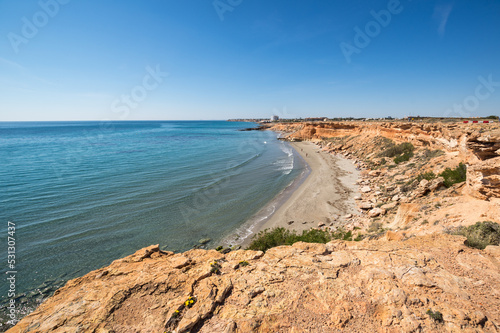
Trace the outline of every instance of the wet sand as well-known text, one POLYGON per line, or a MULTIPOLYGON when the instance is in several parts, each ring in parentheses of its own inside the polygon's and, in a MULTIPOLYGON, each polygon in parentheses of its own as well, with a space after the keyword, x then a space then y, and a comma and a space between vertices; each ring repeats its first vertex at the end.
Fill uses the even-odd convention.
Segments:
MULTIPOLYGON (((358 179, 359 173, 352 162, 344 158, 322 151, 318 146, 311 142, 292 142, 292 146, 309 165, 311 172, 307 178, 285 203, 279 207, 272 216, 255 230, 256 232, 277 227, 283 227, 300 231, 316 227, 321 223, 330 226, 341 225, 343 221, 342 216, 350 213, 355 214, 357 210, 354 198, 358 190, 354 182, 358 179)), ((251 240, 247 238, 243 244, 248 245, 251 240)))

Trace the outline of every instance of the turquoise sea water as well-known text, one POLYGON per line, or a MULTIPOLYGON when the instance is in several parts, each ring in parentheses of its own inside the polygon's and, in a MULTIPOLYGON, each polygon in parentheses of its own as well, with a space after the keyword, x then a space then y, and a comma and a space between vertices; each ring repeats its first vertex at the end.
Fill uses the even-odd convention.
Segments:
MULTIPOLYGON (((214 247, 246 222, 304 171, 304 165, 289 146, 277 139, 277 134, 269 131, 237 131, 255 124, 227 122, 144 121, 140 122, 44 122, 0 123, 0 156, 2 168, 0 175, 0 222, 2 227, 0 259, 3 277, 9 269, 7 263, 7 223, 15 224, 16 288, 16 307, 25 313, 30 311, 43 299, 68 280, 109 264, 114 260, 130 254, 143 247, 159 243, 164 250, 183 251, 192 248, 202 238, 212 239, 207 247, 214 247)), ((0 285, 1 317, 5 317, 9 283, 3 280, 0 285)))

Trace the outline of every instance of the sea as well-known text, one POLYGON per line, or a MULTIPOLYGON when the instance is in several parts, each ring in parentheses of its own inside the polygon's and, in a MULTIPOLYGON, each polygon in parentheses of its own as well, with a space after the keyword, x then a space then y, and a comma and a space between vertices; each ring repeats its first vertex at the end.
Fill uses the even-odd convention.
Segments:
POLYGON ((159 121, 83 122, 0 122, 0 226, 0 267, 3 280, 0 284, 0 330, 6 330, 10 314, 18 321, 70 279, 81 276, 152 244, 159 244, 162 250, 178 252, 197 247, 211 248, 234 245, 252 235, 252 230, 275 210, 280 197, 305 177, 307 165, 288 144, 278 139, 278 134, 271 131, 240 131, 258 125, 253 123, 218 121, 159 121))

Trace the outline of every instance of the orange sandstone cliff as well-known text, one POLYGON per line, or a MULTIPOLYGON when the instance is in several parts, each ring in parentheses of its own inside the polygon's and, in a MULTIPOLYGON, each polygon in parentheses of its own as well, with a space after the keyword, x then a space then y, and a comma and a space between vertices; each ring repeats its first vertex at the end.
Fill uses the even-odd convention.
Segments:
POLYGON ((178 254, 160 251, 158 245, 143 249, 106 267, 69 282, 35 311, 8 332, 333 332, 344 330, 354 332, 498 332, 500 323, 500 253, 496 247, 481 251, 464 246, 464 237, 449 235, 434 235, 399 241, 373 241, 351 242, 336 241, 326 244, 312 244, 302 243, 270 249, 266 253, 240 250, 225 255, 213 250, 193 250, 178 254), (435 320, 428 315, 428 311, 442 314, 442 320, 435 320))
POLYGON ((356 198, 360 213, 341 217, 331 217, 333 227, 341 227, 364 236, 362 241, 333 241, 327 244, 300 243, 270 249, 266 253, 241 250, 223 254, 214 250, 193 250, 177 254, 161 251, 158 246, 151 246, 69 282, 8 332, 352 332, 500 332, 500 247, 491 245, 482 250, 467 247, 466 237, 450 235, 448 230, 482 221, 500 222, 500 130, 498 124, 486 125, 346 122, 342 123, 304 123, 275 125, 273 129, 282 132, 286 140, 313 140, 325 151, 350 158, 362 171, 359 181, 360 193, 356 198), (421 173, 432 172, 437 175, 446 168, 454 168, 461 162, 467 164, 467 181, 444 188, 442 178, 416 180, 421 173), (416 148, 413 157, 401 164, 380 156, 380 152, 391 143, 409 142, 416 148))

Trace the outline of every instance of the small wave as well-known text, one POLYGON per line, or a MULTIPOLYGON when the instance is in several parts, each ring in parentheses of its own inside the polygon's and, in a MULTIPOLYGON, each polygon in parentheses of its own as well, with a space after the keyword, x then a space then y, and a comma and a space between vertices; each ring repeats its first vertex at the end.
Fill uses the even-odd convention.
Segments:
POLYGON ((294 167, 294 155, 293 148, 292 148, 284 143, 280 144, 280 148, 287 156, 284 158, 278 160, 273 164, 278 166, 278 171, 282 171, 286 175, 290 174, 294 167))

